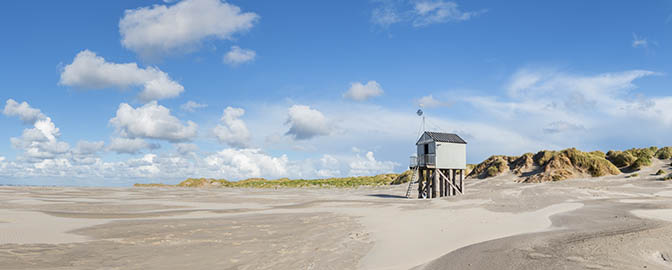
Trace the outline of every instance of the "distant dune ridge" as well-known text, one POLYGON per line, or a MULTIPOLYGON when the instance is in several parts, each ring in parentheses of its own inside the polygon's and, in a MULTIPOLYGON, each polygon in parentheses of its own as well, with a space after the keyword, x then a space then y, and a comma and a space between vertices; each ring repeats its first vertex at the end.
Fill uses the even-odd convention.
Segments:
MULTIPOLYGON (((467 170, 467 179, 484 179, 505 174, 514 174, 516 182, 527 183, 538 183, 584 177, 597 177, 638 171, 645 167, 651 166, 653 159, 665 160, 669 162, 672 157, 672 147, 659 148, 654 146, 647 148, 634 148, 623 151, 611 150, 606 153, 599 151, 585 152, 572 148, 559 151, 544 150, 535 154, 527 153, 520 156, 511 156, 495 155, 478 164, 469 164, 467 170)), ((176 185, 158 184, 135 184, 134 187, 194 187, 205 188, 210 187, 279 188, 316 187, 320 188, 395 185, 406 183, 411 180, 412 172, 408 170, 400 174, 384 174, 372 176, 364 176, 320 179, 293 179, 284 178, 273 180, 261 178, 252 178, 239 181, 230 181, 222 179, 190 178, 176 185)), ((672 174, 665 176, 666 172, 662 171, 656 174, 664 177, 660 180, 672 180, 672 174)))

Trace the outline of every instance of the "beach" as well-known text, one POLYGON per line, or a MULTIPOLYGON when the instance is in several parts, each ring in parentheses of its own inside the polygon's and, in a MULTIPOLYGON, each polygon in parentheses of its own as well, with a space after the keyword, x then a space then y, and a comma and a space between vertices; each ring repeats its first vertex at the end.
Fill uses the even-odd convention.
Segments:
POLYGON ((298 189, 174 188, 0 187, 0 264, 4 269, 511 269, 667 269, 672 267, 672 183, 652 174, 658 169, 670 170, 669 166, 659 162, 639 172, 638 177, 626 178, 628 174, 533 184, 516 183, 513 175, 506 174, 486 180, 467 179, 465 195, 428 200, 403 198, 407 185, 337 189, 302 188, 298 189))

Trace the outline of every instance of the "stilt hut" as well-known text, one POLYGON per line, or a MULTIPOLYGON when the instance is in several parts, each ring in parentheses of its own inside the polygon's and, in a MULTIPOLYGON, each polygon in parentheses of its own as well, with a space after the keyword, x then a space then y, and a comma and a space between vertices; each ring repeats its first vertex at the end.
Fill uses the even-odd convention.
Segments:
POLYGON ((425 131, 416 143, 417 147, 417 156, 411 157, 411 162, 410 166, 414 173, 414 178, 418 179, 418 198, 432 198, 448 196, 453 196, 464 193, 464 182, 466 167, 466 147, 467 143, 458 134, 425 131))

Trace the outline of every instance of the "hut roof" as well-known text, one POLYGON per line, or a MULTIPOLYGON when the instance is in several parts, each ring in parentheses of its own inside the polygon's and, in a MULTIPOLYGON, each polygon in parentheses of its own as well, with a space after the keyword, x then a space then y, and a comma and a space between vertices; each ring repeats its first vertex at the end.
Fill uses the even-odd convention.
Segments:
MULTIPOLYGON (((465 141, 459 136, 457 134, 451 133, 433 132, 427 131, 424 134, 428 135, 431 139, 437 142, 445 142, 452 143, 467 144, 467 142, 465 141)), ((421 137, 416 144, 419 144, 421 140, 422 140, 424 136, 421 136, 421 137)))

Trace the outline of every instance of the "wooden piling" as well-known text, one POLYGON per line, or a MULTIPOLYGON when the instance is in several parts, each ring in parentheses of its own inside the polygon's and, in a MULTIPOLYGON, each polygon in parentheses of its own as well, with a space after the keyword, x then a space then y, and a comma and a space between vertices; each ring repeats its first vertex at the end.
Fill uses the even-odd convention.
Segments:
POLYGON ((418 197, 419 199, 423 198, 424 182, 424 173, 423 175, 424 170, 422 168, 418 168, 418 197))
POLYGON ((461 170, 460 177, 460 193, 463 194, 465 193, 464 188, 464 178, 465 170, 461 170))
POLYGON ((444 180, 440 175, 438 172, 439 169, 435 169, 437 172, 434 173, 436 178, 437 178, 437 182, 439 183, 439 197, 441 197, 445 196, 445 184, 444 180))

